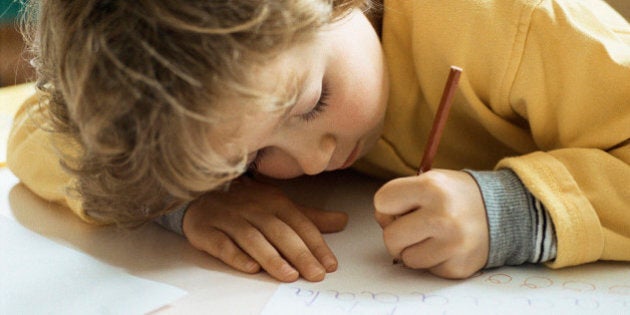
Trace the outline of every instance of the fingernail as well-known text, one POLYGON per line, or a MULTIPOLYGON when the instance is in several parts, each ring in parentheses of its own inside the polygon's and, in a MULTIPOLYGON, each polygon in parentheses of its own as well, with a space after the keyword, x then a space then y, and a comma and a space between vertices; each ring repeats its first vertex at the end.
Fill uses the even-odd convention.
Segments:
POLYGON ((316 281, 323 280, 324 277, 326 272, 321 268, 318 266, 311 266, 308 270, 304 276, 307 279, 312 281, 316 281))
POLYGON ((279 271, 280 271, 281 274, 288 278, 289 277, 297 277, 299 274, 297 270, 292 267, 288 264, 284 264, 279 271))
POLYGON ((338 265, 337 261, 334 257, 330 256, 326 256, 322 258, 322 263, 326 270, 326 272, 332 272, 336 270, 338 265))

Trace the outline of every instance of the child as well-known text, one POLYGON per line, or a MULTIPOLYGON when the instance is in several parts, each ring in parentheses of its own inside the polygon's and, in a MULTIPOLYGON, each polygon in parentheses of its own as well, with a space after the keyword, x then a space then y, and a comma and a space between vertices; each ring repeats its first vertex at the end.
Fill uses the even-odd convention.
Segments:
POLYGON ((464 278, 483 268, 543 261, 555 268, 602 260, 630 260, 630 105, 630 25, 602 1, 464 0, 440 1, 384 1, 382 22, 376 13, 371 25, 359 9, 362 1, 253 1, 244 4, 164 0, 144 2, 43 1, 39 10, 38 32, 34 42, 41 94, 18 113, 9 145, 8 163, 15 174, 38 195, 67 205, 86 221, 105 223, 141 222, 154 218, 186 236, 192 245, 247 273, 264 269, 280 281, 294 281, 299 275, 316 282, 335 269, 338 263, 318 232, 337 231, 344 227, 346 216, 299 207, 274 188, 242 174, 248 169, 269 177, 286 178, 346 168, 354 164, 357 169, 386 178, 405 176, 386 183, 375 195, 376 218, 384 229, 384 241, 391 254, 411 268, 427 269, 441 277, 464 278), (465 69, 433 170, 414 176, 450 64, 465 69))

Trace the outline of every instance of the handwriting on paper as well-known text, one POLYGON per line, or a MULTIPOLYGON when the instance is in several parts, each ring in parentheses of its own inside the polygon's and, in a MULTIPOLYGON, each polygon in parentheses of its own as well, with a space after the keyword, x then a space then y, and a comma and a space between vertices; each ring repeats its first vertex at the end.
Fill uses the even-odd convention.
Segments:
POLYGON ((268 304, 263 314, 389 314, 393 315, 412 314, 453 314, 458 313, 509 314, 525 314, 545 312, 578 314, 630 313, 630 277, 621 277, 617 281, 597 281, 597 279, 583 279, 562 277, 556 278, 545 275, 497 272, 479 275, 472 279, 459 282, 452 282, 453 285, 440 288, 422 288, 422 282, 419 278, 417 288, 412 290, 375 290, 378 284, 370 289, 338 289, 315 284, 303 283, 282 285, 268 304))

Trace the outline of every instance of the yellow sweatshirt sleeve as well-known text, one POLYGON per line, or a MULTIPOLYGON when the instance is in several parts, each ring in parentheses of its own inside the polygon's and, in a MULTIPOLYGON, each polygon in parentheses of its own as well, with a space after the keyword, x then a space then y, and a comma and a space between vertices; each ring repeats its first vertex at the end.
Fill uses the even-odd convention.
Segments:
POLYGON ((69 174, 63 170, 55 147, 52 141, 62 140, 53 138, 55 134, 51 132, 46 120, 46 106, 38 103, 38 96, 33 96, 24 103, 15 115, 7 146, 7 164, 10 169, 21 181, 28 188, 43 199, 60 204, 69 208, 84 221, 91 223, 97 223, 88 217, 82 209, 80 200, 73 197, 71 191, 73 181, 69 174))
POLYGON ((421 1, 385 1, 385 17, 383 25, 383 42, 390 71, 391 93, 383 140, 364 160, 364 169, 377 169, 376 174, 410 175, 419 159, 443 86, 445 71, 452 64, 462 67, 464 71, 435 163, 436 168, 472 169, 511 168, 533 194, 543 202, 553 220, 558 240, 557 257, 549 266, 554 268, 581 264, 599 260, 630 260, 630 24, 601 0, 455 0, 449 1, 425 0, 421 1))
POLYGON ((532 13, 522 54, 513 61, 515 71, 511 87, 504 95, 511 109, 527 120, 533 138, 540 151, 502 160, 497 167, 512 168, 530 191, 544 203, 555 225, 558 242, 557 259, 548 265, 555 268, 601 260, 630 260, 630 24, 607 6, 604 2, 592 1, 554 0, 541 2, 532 13))

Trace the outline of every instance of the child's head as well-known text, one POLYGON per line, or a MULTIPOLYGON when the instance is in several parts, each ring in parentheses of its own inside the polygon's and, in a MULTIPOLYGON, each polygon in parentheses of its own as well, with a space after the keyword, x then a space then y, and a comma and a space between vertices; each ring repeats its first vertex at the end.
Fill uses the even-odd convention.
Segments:
POLYGON ((50 106, 55 129, 69 135, 82 149, 79 157, 70 152, 63 160, 78 180, 76 188, 82 199, 84 209, 97 220, 120 222, 140 222, 160 214, 170 207, 225 184, 243 172, 259 150, 263 149, 269 157, 259 157, 257 164, 261 172, 273 176, 286 177, 340 167, 359 139, 358 131, 371 127, 369 134, 376 133, 380 122, 366 115, 382 115, 384 89, 380 51, 374 34, 364 31, 355 36, 353 27, 365 30, 365 19, 353 18, 364 1, 280 0, 184 1, 180 0, 138 1, 75 1, 46 0, 31 3, 33 12, 37 12, 32 40, 38 74, 38 87, 45 92, 44 102, 50 106), (328 166, 309 167, 290 151, 303 145, 322 145, 330 152, 328 166), (320 97, 333 111, 334 103, 355 104, 339 111, 346 117, 326 122, 346 125, 317 125, 314 118, 323 107, 315 105, 320 97), (309 123, 323 131, 338 128, 346 133, 325 135, 326 141, 319 144, 308 138, 280 141, 293 138, 277 131, 315 133, 309 129, 309 123), (375 105, 372 111, 359 111, 368 96, 375 105), (331 22, 340 20, 332 26, 346 32, 339 36, 333 31, 327 32, 331 22), (344 145, 329 146, 334 139, 342 139, 344 145), (373 63, 367 68, 362 68, 366 62, 373 63), (295 128, 278 128, 290 124, 295 128))
POLYGON ((256 86, 279 99, 286 99, 281 110, 273 112, 256 111, 247 116, 242 125, 244 129, 239 140, 239 147, 245 147, 249 155, 248 160, 259 173, 276 178, 289 178, 306 174, 311 175, 348 167, 371 148, 380 135, 384 114, 387 91, 387 84, 380 43, 371 25, 362 13, 355 10, 343 19, 326 27, 306 43, 295 45, 261 68, 255 70, 254 82, 256 86))

